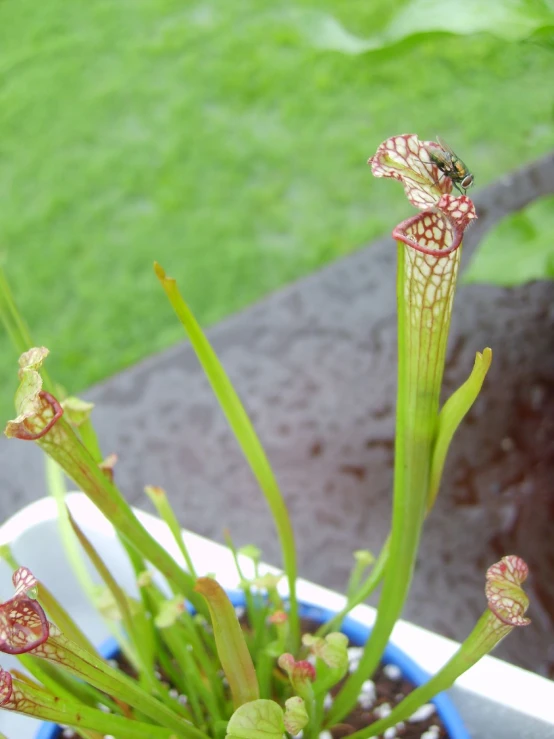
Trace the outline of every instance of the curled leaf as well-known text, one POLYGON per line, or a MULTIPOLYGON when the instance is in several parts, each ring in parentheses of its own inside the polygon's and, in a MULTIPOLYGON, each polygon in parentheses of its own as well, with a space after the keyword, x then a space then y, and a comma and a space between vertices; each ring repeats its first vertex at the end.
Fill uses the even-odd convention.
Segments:
POLYGON ((276 589, 279 583, 283 579, 283 574, 278 574, 266 573, 258 578, 254 578, 251 582, 252 585, 263 590, 271 591, 276 589))
POLYGON ((342 669, 346 670, 348 666, 348 654, 347 650, 348 644, 348 638, 343 634, 339 632, 332 632, 323 638, 314 636, 310 634, 304 635, 302 640, 304 645, 309 647, 311 652, 328 666, 334 669, 342 669))
POLYGON ((257 563, 261 560, 262 553, 260 549, 254 545, 250 544, 239 548, 238 553, 251 559, 257 563))
POLYGON ((471 200, 464 195, 457 197, 451 195, 452 179, 441 172, 429 152, 440 147, 434 142, 422 141, 414 134, 406 134, 391 137, 380 144, 374 156, 368 159, 375 177, 390 177, 401 182, 409 201, 417 208, 424 212, 399 224, 393 232, 393 236, 398 240, 424 253, 436 256, 444 256, 458 248, 461 243, 464 231, 472 219, 476 218, 475 209, 471 200))
POLYGON ((0 669, 0 705, 3 706, 9 702, 12 695, 12 678, 11 673, 1 668, 0 669))
POLYGON ((357 550, 353 552, 353 556, 357 563, 361 564, 365 567, 371 566, 375 561, 375 556, 368 550, 357 550))
POLYGON ((156 626, 161 629, 171 627, 179 618, 185 609, 183 596, 179 595, 171 599, 163 601, 160 605, 159 611, 155 618, 156 626))
POLYGON ((99 467, 110 481, 113 482, 114 473, 113 475, 114 468, 118 460, 118 456, 112 453, 99 463, 99 467))
POLYGON ((66 417, 72 425, 78 427, 88 420, 94 407, 94 404, 73 396, 69 396, 63 400, 61 404, 66 414, 66 417))
POLYGON ((6 424, 5 435, 9 438, 15 437, 24 440, 37 440, 46 435, 62 415, 63 410, 57 400, 51 395, 45 391, 39 390, 31 401, 30 397, 25 404, 21 413, 14 419, 6 424))
POLYGON ((485 589, 489 608, 502 623, 511 626, 520 626, 527 625, 531 622, 525 615, 529 605, 529 599, 521 587, 528 574, 528 568, 525 561, 515 555, 504 556, 499 562, 489 568, 486 575, 487 580, 485 589))
POLYGON ((296 661, 292 654, 286 653, 280 656, 278 660, 278 665, 288 674, 291 681, 306 682, 312 682, 315 680, 316 674, 314 666, 308 660, 302 660, 296 661))
POLYGON ((36 596, 38 585, 38 581, 30 570, 24 567, 20 567, 12 574, 12 581, 15 588, 15 596, 19 596, 26 595, 26 596, 34 599, 36 596))
POLYGON ((316 680, 316 671, 313 665, 309 661, 305 660, 296 661, 291 653, 284 653, 278 659, 278 666, 286 672, 294 692, 302 697, 306 701, 312 700, 313 696, 313 687, 312 683, 316 680))
POLYGON ((20 369, 19 372, 19 377, 21 378, 23 372, 30 371, 36 371, 40 370, 41 366, 48 355, 50 351, 45 347, 34 347, 21 354, 18 361, 20 369))
POLYGON ((438 203, 446 210, 441 210, 438 206, 432 210, 427 210, 398 224, 393 231, 393 237, 421 253, 439 258, 443 258, 456 251, 461 244, 465 228, 475 213, 472 201, 465 196, 454 198, 445 196, 438 203))
POLYGON ((229 684, 230 689, 234 704, 237 708, 243 704, 255 701, 259 695, 259 688, 255 669, 241 628, 234 608, 222 587, 215 580, 205 577, 197 579, 195 590, 205 598, 208 604, 219 658, 229 684))
POLYGON ((239 707, 233 714, 227 725, 226 739, 283 739, 285 728, 282 708, 273 701, 265 699, 259 699, 246 703, 239 707))
POLYGON ((63 409, 54 397, 42 389, 43 382, 39 370, 49 351, 45 347, 31 348, 19 357, 19 373, 20 383, 15 396, 16 418, 8 422, 5 429, 5 435, 10 438, 15 437, 25 440, 37 440, 46 434, 63 414, 63 409))
POLYGON ((307 724, 309 720, 309 716, 303 699, 298 696, 294 696, 286 700, 285 704, 284 723, 286 729, 290 734, 295 735, 299 733, 307 724))
POLYGON ((15 596, 0 605, 0 651, 10 654, 23 654, 44 643, 50 635, 50 626, 43 608, 34 598, 36 594, 37 582, 32 573, 26 568, 20 567, 14 574, 12 579, 15 587, 15 596))
POLYGON ((391 137, 380 144, 375 154, 368 161, 375 177, 389 177, 402 182, 408 200, 417 208, 422 210, 436 205, 443 195, 452 192, 452 181, 447 177, 441 177, 441 173, 436 165, 431 159, 428 152, 428 147, 434 143, 421 141, 416 134, 405 134, 391 137))
POLYGON ((279 609, 270 614, 268 618, 268 622, 275 625, 281 625, 287 623, 288 619, 288 614, 283 610, 279 609))

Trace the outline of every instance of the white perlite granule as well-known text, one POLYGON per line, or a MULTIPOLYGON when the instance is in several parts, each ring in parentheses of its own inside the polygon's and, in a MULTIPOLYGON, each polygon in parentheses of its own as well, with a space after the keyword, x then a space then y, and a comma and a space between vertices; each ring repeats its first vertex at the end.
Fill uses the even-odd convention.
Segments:
POLYGON ((423 705, 419 708, 409 717, 408 721, 412 723, 417 722, 424 721, 431 717, 435 712, 435 706, 430 703, 423 705))
POLYGON ((332 735, 331 732, 325 730, 319 733, 319 739, 332 739, 332 735))
POLYGON ((373 706, 375 699, 373 696, 361 693, 358 698, 358 705, 364 710, 369 710, 373 706))
POLYGON ((376 699, 376 692, 375 685, 373 681, 368 679, 362 683, 361 689, 358 698, 358 703, 362 709, 366 710, 370 709, 373 705, 376 699))
POLYGON ((438 739, 440 734, 440 730, 438 726, 434 725, 433 725, 429 727, 429 729, 422 734, 421 739, 438 739))
POLYGON ((399 667, 392 664, 388 664, 383 667, 383 672, 386 677, 391 680, 398 680, 402 677, 402 673, 399 667))
POLYGON ((349 662, 350 661, 355 660, 359 660, 362 656, 363 652, 363 648, 361 647, 357 647, 353 646, 355 647, 349 647, 347 650, 347 654, 349 662))
POLYGON ((384 732, 383 737, 383 739, 395 739, 397 735, 396 728, 394 727, 390 727, 384 732))
POLYGON ((362 683, 361 688, 361 693, 369 696, 370 694, 374 699, 376 696, 376 691, 375 684, 372 680, 368 679, 362 683))
POLYGON ((375 708, 374 713, 379 719, 383 719, 388 717, 392 713, 392 709, 389 703, 385 702, 375 708))
POLYGON ((359 647, 350 647, 347 649, 347 653, 349 665, 349 672, 351 673, 356 671, 359 665, 363 652, 363 648, 359 647))
POLYGON ((324 710, 329 710, 333 704, 333 698, 331 694, 332 693, 327 693, 324 698, 323 705, 324 710))

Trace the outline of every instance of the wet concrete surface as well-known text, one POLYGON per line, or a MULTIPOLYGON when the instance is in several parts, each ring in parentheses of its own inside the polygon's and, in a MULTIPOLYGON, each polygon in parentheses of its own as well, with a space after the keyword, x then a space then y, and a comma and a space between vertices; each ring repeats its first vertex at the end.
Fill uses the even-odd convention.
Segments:
MULTIPOLYGON (((363 547, 377 551, 387 535, 391 505, 395 388, 395 248, 389 236, 270 297, 213 328, 209 336, 255 422, 289 506, 297 538, 301 575, 343 592, 348 578, 352 551, 363 547)), ((516 553, 530 564, 531 626, 510 635, 497 650, 498 656, 553 678, 554 674, 554 285, 545 281, 511 289, 464 285, 458 290, 445 378, 445 396, 465 380, 477 351, 491 345, 494 362, 480 397, 453 441, 438 501, 425 527, 413 588, 404 617, 460 641, 466 636, 485 607, 484 576, 486 568, 504 554, 516 553)), ((151 358, 91 389, 85 396, 96 403, 95 419, 105 453, 117 452, 116 479, 130 502, 149 509, 142 487, 154 483, 167 488, 183 526, 222 542, 224 527, 230 528, 236 544, 257 543, 270 563, 280 564, 277 540, 267 508, 200 371, 190 348, 183 344, 151 358)), ((467 240, 465 251, 470 252, 484 231, 504 214, 554 188, 553 157, 481 192, 476 199, 481 220, 467 240)), ((40 452, 29 443, 0 439, 0 515, 4 517, 45 493, 40 452)))

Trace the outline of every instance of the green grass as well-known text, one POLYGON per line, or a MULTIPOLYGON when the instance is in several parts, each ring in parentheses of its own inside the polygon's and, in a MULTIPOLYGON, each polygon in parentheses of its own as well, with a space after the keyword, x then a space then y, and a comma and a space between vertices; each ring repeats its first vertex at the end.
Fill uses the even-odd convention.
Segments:
MULTIPOLYGON (((393 133, 414 132, 431 139, 439 131, 471 167, 480 186, 553 146, 552 51, 530 43, 509 44, 486 36, 429 35, 376 54, 349 56, 312 49, 284 11, 293 4, 245 0, 189 3, 178 0, 43 0, 4 0, 0 4, 0 245, 7 273, 36 341, 51 348, 50 371, 73 392, 183 338, 150 267, 156 258, 177 280, 202 324, 210 324, 391 229, 398 219, 411 213, 396 182, 374 181, 365 163, 380 142, 393 133)), ((0 337, 0 408, 7 408, 16 383, 12 351, 0 337)), ((352 31, 364 35, 371 31, 356 0, 340 4, 340 18, 352 31)))

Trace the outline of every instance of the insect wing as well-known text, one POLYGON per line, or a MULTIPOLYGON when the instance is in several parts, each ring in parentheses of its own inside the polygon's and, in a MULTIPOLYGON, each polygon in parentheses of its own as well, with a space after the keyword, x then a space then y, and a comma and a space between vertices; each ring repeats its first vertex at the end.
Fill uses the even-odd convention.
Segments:
POLYGON ((441 137, 437 135, 437 141, 439 145, 444 151, 449 153, 449 154, 457 159, 458 158, 457 156, 453 150, 441 137))
POLYGON ((426 146, 425 148, 427 152, 431 158, 434 164, 438 166, 444 171, 451 170, 451 166, 452 160, 450 154, 438 146, 436 145, 434 146, 426 146))

